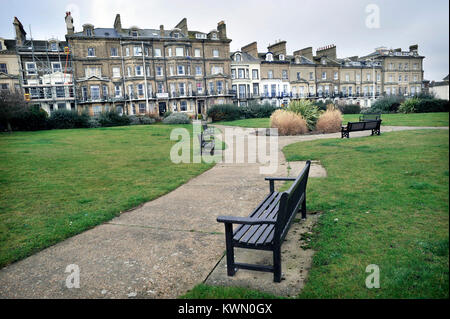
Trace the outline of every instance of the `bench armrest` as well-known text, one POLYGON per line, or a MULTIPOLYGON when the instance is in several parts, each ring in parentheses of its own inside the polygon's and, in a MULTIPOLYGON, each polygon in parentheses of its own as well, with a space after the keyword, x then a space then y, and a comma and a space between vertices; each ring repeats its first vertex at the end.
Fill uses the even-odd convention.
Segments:
POLYGON ((222 223, 237 224, 251 225, 268 224, 274 224, 276 223, 276 219, 259 219, 247 217, 224 216, 223 216, 218 216, 217 221, 222 223))
POLYGON ((296 177, 266 177, 265 180, 271 181, 269 180, 278 181, 295 181, 296 179, 296 177))
POLYGON ((296 177, 267 177, 264 179, 270 182, 269 186, 270 188, 270 193, 273 193, 275 190, 274 185, 274 181, 295 181, 296 179, 296 177))

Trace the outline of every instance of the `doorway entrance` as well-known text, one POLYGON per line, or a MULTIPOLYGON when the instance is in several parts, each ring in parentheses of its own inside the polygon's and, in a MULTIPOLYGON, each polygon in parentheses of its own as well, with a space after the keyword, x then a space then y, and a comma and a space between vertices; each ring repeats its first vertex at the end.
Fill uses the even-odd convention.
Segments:
POLYGON ((197 102, 197 114, 203 114, 204 110, 204 101, 202 100, 198 101, 197 102))
POLYGON ((164 115, 165 112, 166 114, 167 108, 166 102, 159 102, 159 115, 162 116, 164 115))

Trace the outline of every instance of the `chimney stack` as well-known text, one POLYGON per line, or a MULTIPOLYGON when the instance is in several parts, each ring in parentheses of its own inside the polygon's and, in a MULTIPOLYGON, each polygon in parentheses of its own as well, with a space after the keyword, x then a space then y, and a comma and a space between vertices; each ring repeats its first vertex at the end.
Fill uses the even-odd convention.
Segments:
POLYGON ((227 38, 226 31, 226 25, 224 21, 220 21, 218 24, 217 28, 220 40, 221 39, 225 39, 227 38))
POLYGON ((184 18, 174 27, 180 29, 183 34, 187 36, 188 34, 187 20, 188 19, 184 18))
POLYGON ((302 49, 294 52, 294 56, 298 56, 296 55, 302 56, 312 61, 313 59, 313 51, 312 47, 308 47, 303 49, 302 49))
POLYGON ((117 14, 115 18, 114 25, 114 29, 119 33, 123 32, 122 27, 120 14, 117 14))
POLYGON ((269 45, 267 49, 268 49, 268 51, 273 53, 274 56, 278 56, 281 54, 282 54, 286 56, 286 41, 279 41, 272 45, 269 45))
POLYGON ((258 42, 253 42, 241 48, 241 51, 246 53, 256 58, 258 58, 257 43, 258 42))
POLYGON ((164 25, 160 25, 160 37, 164 37, 164 25))
POLYGON ((65 21, 67 30, 67 34, 70 35, 74 34, 74 30, 73 19, 71 15, 71 12, 66 12, 66 14, 65 21))
POLYGON ((21 23, 18 19, 19 18, 15 17, 13 23, 13 24, 15 28, 16 38, 16 42, 19 46, 23 45, 26 40, 26 33, 21 23))

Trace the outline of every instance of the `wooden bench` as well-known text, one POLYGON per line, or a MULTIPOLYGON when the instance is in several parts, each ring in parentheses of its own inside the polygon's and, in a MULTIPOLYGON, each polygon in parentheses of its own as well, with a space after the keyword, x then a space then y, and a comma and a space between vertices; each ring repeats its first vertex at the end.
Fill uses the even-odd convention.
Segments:
POLYGON ((200 134, 198 134, 198 136, 200 147, 200 152, 201 156, 203 153, 203 149, 209 149, 210 153, 210 155, 214 155, 215 145, 215 143, 214 136, 208 139, 205 139, 205 136, 203 132, 200 134))
POLYGON ((343 137, 349 138, 349 133, 352 132, 368 130, 372 130, 372 134, 371 135, 375 134, 380 135, 380 129, 381 121, 383 120, 365 120, 367 121, 353 122, 348 122, 347 126, 342 126, 341 129, 341 138, 345 138, 343 137))
POLYGON ((202 126, 203 132, 204 134, 208 134, 213 135, 214 133, 214 128, 209 128, 206 122, 202 122, 202 126))
POLYGON ((377 120, 381 120, 381 114, 379 113, 366 113, 368 114, 364 114, 360 115, 359 120, 360 121, 368 121, 377 120))
POLYGON ((297 212, 300 211, 303 219, 306 219, 306 188, 311 162, 308 161, 298 177, 270 177, 264 178, 270 182, 270 192, 248 217, 218 216, 217 221, 225 224, 226 253, 227 263, 227 272, 228 276, 233 276, 238 269, 243 269, 270 272, 274 272, 274 282, 281 282, 281 246, 294 219, 297 212), (273 252, 273 265, 258 265, 239 263, 235 262, 234 257, 234 247, 271 251, 273 252), (274 187, 274 181, 294 181, 289 190, 282 192, 275 192, 274 187), (233 231, 233 224, 239 225, 233 231))

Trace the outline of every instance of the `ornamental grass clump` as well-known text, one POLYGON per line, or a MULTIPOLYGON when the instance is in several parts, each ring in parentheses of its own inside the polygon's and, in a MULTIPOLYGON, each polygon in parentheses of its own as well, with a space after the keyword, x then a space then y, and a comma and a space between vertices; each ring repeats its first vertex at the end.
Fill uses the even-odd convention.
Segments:
POLYGON ((305 121, 306 119, 307 126, 310 131, 314 130, 318 119, 320 115, 320 112, 318 108, 312 101, 302 99, 300 100, 291 101, 289 104, 288 110, 295 113, 299 114, 305 121))
POLYGON ((342 113, 338 110, 336 109, 334 110, 330 108, 329 109, 321 114, 316 124, 316 131, 322 133, 333 133, 338 132, 341 130, 342 122, 342 113))
POLYGON ((307 124, 304 118, 299 114, 289 111, 279 109, 274 112, 271 116, 270 121, 271 128, 278 128, 278 135, 293 135, 304 134, 308 132, 307 124))

